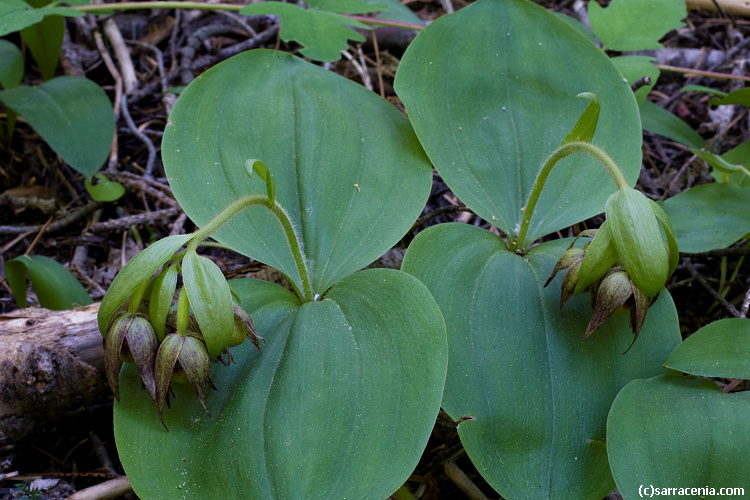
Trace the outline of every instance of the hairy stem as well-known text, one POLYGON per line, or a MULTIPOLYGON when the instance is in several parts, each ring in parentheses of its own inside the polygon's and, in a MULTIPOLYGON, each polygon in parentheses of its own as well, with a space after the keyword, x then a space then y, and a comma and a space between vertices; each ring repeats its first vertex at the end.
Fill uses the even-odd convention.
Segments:
POLYGON ((536 179, 526 205, 516 240, 511 242, 511 251, 520 252, 525 252, 527 245, 525 240, 533 213, 547 179, 553 167, 563 158, 576 153, 585 153, 600 161, 612 177, 618 188, 629 187, 622 173, 612 158, 601 149, 587 142, 578 141, 565 144, 558 148, 546 161, 536 179))
POLYGON ((305 301, 312 301, 314 296, 305 259, 302 254, 300 240, 287 213, 276 201, 273 205, 269 205, 269 199, 264 195, 248 195, 237 200, 227 207, 203 227, 194 233, 193 237, 188 245, 188 251, 195 251, 202 241, 208 237, 241 211, 252 206, 264 206, 270 210, 281 224, 289 243, 302 284, 302 290, 297 289, 294 281, 290 280, 298 295, 305 301))

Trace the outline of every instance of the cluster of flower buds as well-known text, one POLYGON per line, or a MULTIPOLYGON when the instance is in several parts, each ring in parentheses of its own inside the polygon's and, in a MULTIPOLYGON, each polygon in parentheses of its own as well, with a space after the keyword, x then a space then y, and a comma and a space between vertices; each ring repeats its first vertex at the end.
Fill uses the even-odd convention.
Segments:
POLYGON ((630 309, 630 326, 634 334, 634 343, 644 323, 648 309, 678 264, 678 250, 671 224, 661 207, 631 187, 620 187, 617 192, 610 196, 606 205, 606 222, 597 230, 584 230, 571 244, 558 261, 545 285, 549 284, 560 270, 567 270, 561 289, 560 309, 573 296, 590 291, 594 312, 584 336, 584 341, 619 309, 630 309), (594 238, 582 248, 573 247, 579 237, 594 238))
POLYGON ((206 403, 206 386, 216 389, 209 377, 212 359, 228 366, 232 360, 229 348, 248 340, 260 351, 259 336, 250 315, 232 299, 231 290, 217 266, 207 258, 198 255, 192 247, 179 254, 173 254, 187 239, 185 235, 163 239, 141 252, 124 267, 113 282, 101 305, 98 318, 100 330, 104 336, 105 370, 110 387, 119 402, 119 375, 123 363, 130 362, 135 363, 144 387, 156 405, 159 417, 164 425, 163 408, 165 402, 169 405, 170 383, 186 383, 190 385, 206 412, 211 415, 206 403), (180 270, 183 276, 183 287, 179 290, 176 310, 173 305, 180 270), (162 272, 153 276, 160 267, 162 272))

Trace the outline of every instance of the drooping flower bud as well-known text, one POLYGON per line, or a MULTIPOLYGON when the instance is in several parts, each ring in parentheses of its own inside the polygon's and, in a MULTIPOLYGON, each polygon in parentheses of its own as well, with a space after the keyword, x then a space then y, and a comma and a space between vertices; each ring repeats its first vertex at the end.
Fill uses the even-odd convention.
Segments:
POLYGON ((593 314, 584 336, 584 341, 610 317, 621 308, 630 309, 630 327, 634 335, 633 341, 625 352, 627 352, 636 340, 645 321, 647 311, 652 301, 634 282, 624 269, 616 267, 608 271, 597 287, 593 314))
POLYGON ((232 303, 234 318, 234 327, 233 334, 229 343, 229 347, 234 347, 243 343, 246 339, 251 341, 259 352, 261 348, 258 338, 266 344, 266 340, 259 336, 254 324, 252 317, 238 304, 234 302, 232 303))
POLYGON ((119 374, 123 362, 134 362, 139 372, 144 386, 154 401, 156 401, 156 392, 154 370, 154 363, 158 347, 158 341, 155 333, 147 317, 141 314, 132 314, 125 312, 121 312, 111 320, 104 339, 105 353, 105 370, 110 387, 119 402, 119 374))
POLYGON ((189 332, 185 335, 170 333, 165 337, 156 355, 156 401, 158 413, 163 425, 167 428, 163 418, 163 406, 168 397, 170 382, 183 383, 189 383, 207 414, 211 416, 205 400, 205 388, 207 384, 214 389, 216 389, 209 377, 211 360, 205 344, 197 332, 189 332))

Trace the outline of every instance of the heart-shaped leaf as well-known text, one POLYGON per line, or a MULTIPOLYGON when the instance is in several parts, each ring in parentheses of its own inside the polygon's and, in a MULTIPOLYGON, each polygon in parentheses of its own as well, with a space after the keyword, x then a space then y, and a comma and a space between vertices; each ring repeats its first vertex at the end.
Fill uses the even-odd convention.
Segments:
MULTIPOLYGON (((265 50, 246 52, 208 70, 182 93, 173 110, 163 141, 163 158, 172 189, 188 216, 201 227, 233 201, 246 195, 266 195, 266 186, 260 178, 248 178, 243 167, 249 158, 263 161, 275 179, 277 201, 286 210, 301 239, 301 248, 315 293, 321 294, 335 282, 376 259, 397 242, 410 227, 423 208, 431 186, 431 168, 406 118, 395 107, 358 84, 287 54, 265 50)), ((237 251, 281 270, 301 289, 301 279, 284 229, 265 206, 256 206, 239 213, 212 236, 237 251)))
POLYGON ((70 166, 90 179, 107 158, 111 147, 114 130, 114 117, 111 103, 102 88, 88 79, 69 76, 61 76, 43 83, 37 87, 21 86, 0 92, 0 101, 26 119, 39 134, 70 166))
POLYGON ((750 321, 743 318, 725 318, 712 323, 700 329, 679 345, 669 357, 664 365, 670 368, 690 374, 711 377, 740 378, 750 379, 750 321))
POLYGON ((711 183, 697 186, 667 200, 661 205, 671 221, 680 251, 687 252, 702 252, 728 247, 750 231, 750 213, 747 209, 750 203, 750 187, 737 185, 733 183, 711 183), (700 207, 700 217, 696 213, 696 207, 700 207))
MULTIPOLYGON (((744 488, 745 492, 750 491, 750 477, 743 472, 750 469, 750 428, 747 424, 747 418, 750 413, 750 392, 724 394, 714 382, 706 379, 673 374, 632 381, 616 397, 607 421, 607 451, 616 485, 625 500, 656 496, 654 488, 660 489, 657 495, 676 498, 680 496, 696 498, 718 496, 720 488, 744 488), (669 493, 667 487, 676 488, 669 493)), ((740 498, 728 492, 721 492, 731 498, 740 498)))
MULTIPOLYGON (((517 233, 534 182, 546 159, 559 147, 585 109, 587 101, 575 97, 582 92, 593 92, 599 99, 601 110, 593 143, 606 151, 619 165, 628 181, 634 184, 641 165, 641 135, 637 106, 632 92, 611 60, 567 23, 537 5, 523 0, 481 0, 453 15, 440 18, 420 33, 405 53, 394 85, 408 112, 417 135, 439 173, 456 195, 477 214, 509 235, 517 233)), ((600 213, 608 195, 617 188, 599 163, 585 155, 571 155, 560 162, 551 172, 532 217, 526 242, 600 213)))
POLYGON ((63 266, 57 262, 47 257, 38 255, 30 256, 23 255, 6 262, 6 270, 8 282, 13 292, 14 297, 19 308, 26 308, 26 276, 28 271, 33 288, 42 307, 54 310, 63 310, 91 304, 92 300, 80 282, 63 266))
POLYGON ((121 375, 121 402, 115 405, 115 432, 120 458, 137 494, 143 498, 253 498, 276 499, 386 498, 404 482, 415 467, 430 434, 440 405, 447 362, 445 331, 441 314, 425 286, 401 271, 377 269, 358 272, 333 286, 322 301, 301 304, 293 294, 275 284, 257 280, 234 280, 232 284, 268 344, 259 352, 249 342, 231 351, 237 366, 213 368, 211 376, 219 391, 208 391, 206 402, 214 418, 208 418, 189 387, 173 384, 176 395, 163 416, 169 432, 163 429, 148 395, 141 390, 137 374, 129 366, 121 375))
POLYGON ((454 419, 473 417, 459 425, 459 436, 471 460, 486 480, 505 498, 567 498, 599 500, 614 488, 607 463, 604 444, 606 415, 618 391, 632 379, 663 373, 662 363, 680 340, 676 311, 668 293, 664 290, 649 312, 638 339, 627 354, 622 355, 633 339, 626 315, 616 315, 604 323, 586 342, 581 341, 592 313, 588 296, 572 297, 565 305, 564 318, 560 311, 560 276, 546 289, 543 284, 571 240, 558 240, 533 247, 525 257, 507 251, 500 237, 471 225, 443 224, 422 231, 407 249, 402 268, 424 282, 433 295, 445 317, 450 357, 442 408, 454 419))

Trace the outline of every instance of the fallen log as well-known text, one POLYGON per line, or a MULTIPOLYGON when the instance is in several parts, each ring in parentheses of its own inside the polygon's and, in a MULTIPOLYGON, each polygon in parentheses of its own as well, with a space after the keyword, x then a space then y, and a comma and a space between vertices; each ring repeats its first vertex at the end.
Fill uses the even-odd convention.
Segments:
POLYGON ((40 424, 58 419, 82 406, 109 398, 104 369, 102 337, 97 328, 96 318, 99 303, 63 312, 39 308, 20 309, 0 316, 0 451, 8 451, 20 440, 37 429, 40 424))

